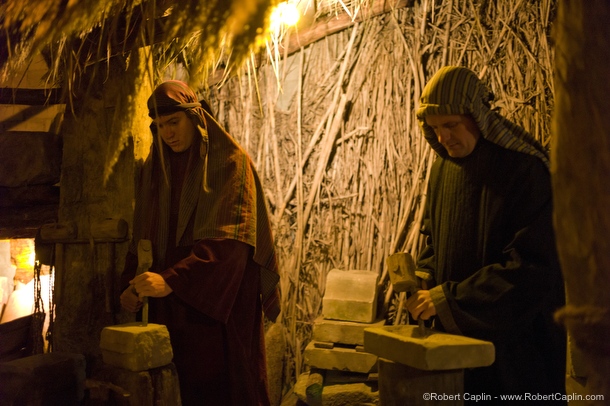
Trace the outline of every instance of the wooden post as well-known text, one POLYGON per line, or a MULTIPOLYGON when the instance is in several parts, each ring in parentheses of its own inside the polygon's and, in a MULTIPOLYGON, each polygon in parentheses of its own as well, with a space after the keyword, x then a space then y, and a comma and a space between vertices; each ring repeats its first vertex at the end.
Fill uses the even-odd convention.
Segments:
MULTIPOLYGON (((606 0, 572 1, 560 0, 556 22, 555 79, 555 111, 553 120, 552 175, 555 211, 554 216, 560 260, 566 284, 567 306, 555 315, 566 327, 576 347, 581 353, 586 376, 585 394, 604 395, 606 402, 610 397, 610 347, 607 342, 610 335, 610 254, 610 104, 607 99, 610 92, 610 5, 606 0)), ((599 399, 587 404, 603 404, 604 400, 599 399)))

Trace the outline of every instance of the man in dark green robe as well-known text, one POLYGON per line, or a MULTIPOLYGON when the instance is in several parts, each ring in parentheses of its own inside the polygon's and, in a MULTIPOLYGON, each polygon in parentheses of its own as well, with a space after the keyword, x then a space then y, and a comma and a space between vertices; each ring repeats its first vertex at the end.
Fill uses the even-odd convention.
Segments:
POLYGON ((423 231, 427 236, 427 245, 418 259, 418 274, 423 280, 425 289, 407 299, 407 307, 414 318, 434 319, 434 327, 442 331, 492 341, 495 347, 496 359, 492 366, 467 370, 465 374, 465 391, 471 395, 487 394, 498 400, 500 395, 553 394, 558 400, 565 391, 565 333, 553 322, 553 313, 565 303, 563 282, 557 256, 552 219, 552 197, 547 154, 528 132, 489 109, 491 94, 472 71, 459 67, 444 67, 430 80, 423 91, 417 116, 426 139, 438 154, 431 173, 423 231))

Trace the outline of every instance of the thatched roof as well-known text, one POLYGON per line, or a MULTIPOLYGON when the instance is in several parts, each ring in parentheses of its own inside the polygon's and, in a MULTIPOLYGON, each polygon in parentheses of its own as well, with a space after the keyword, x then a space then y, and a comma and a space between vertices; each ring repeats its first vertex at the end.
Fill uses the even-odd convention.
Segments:
POLYGON ((177 62, 185 68, 190 82, 203 89, 210 84, 209 76, 214 73, 218 77, 210 79, 212 84, 222 77, 235 72, 261 49, 257 63, 266 60, 274 61, 326 36, 345 28, 355 22, 413 3, 413 0, 380 1, 376 0, 289 0, 284 2, 298 7, 301 17, 298 26, 289 28, 273 26, 269 18, 281 0, 175 0, 126 1, 122 0, 75 0, 69 4, 56 0, 39 0, 33 5, 17 0, 8 0, 0 6, 0 80, 23 70, 35 52, 43 52, 50 67, 49 86, 59 86, 69 90, 85 67, 95 67, 117 55, 127 56, 133 49, 151 46, 150 60, 155 70, 150 77, 154 80, 161 76, 166 67, 177 62))
POLYGON ((155 44, 155 64, 180 60, 187 68, 192 78, 204 78, 211 67, 220 60, 219 50, 230 49, 232 55, 225 55, 221 58, 230 65, 240 62, 265 34, 270 12, 279 0, 152 0, 148 1, 130 0, 77 0, 68 2, 56 0, 39 0, 32 3, 19 0, 9 0, 0 5, 0 71, 2 78, 18 70, 36 51, 43 51, 48 59, 54 76, 61 72, 64 79, 72 80, 77 70, 104 60, 113 55, 127 53, 136 48, 155 44))

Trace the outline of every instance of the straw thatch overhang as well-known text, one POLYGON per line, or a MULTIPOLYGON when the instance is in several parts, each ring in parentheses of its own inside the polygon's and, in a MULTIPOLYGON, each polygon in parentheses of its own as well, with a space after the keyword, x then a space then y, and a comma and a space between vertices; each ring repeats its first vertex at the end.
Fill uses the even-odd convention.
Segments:
MULTIPOLYGON (((97 6, 85 1, 73 4, 70 9, 60 7, 53 1, 42 1, 33 9, 26 8, 18 2, 8 2, 0 7, 3 14, 0 41, 4 46, 0 47, 0 72, 4 78, 14 77, 19 84, 19 75, 29 62, 26 56, 37 51, 41 51, 49 67, 46 89, 7 87, 0 88, 0 104, 30 106, 31 116, 52 105, 67 105, 67 111, 77 113, 88 92, 95 92, 95 77, 107 74, 111 59, 124 60, 135 50, 153 45, 154 51, 147 55, 163 65, 176 61, 187 67, 192 80, 200 80, 203 87, 220 84, 236 72, 246 53, 256 49, 257 35, 242 33, 236 36, 245 46, 232 49, 229 57, 224 44, 222 56, 213 49, 218 46, 219 36, 212 36, 212 40, 200 40, 206 33, 227 31, 223 24, 228 9, 239 4, 227 2, 198 19, 198 24, 179 24, 180 21, 202 7, 194 2, 145 2, 130 6, 115 1, 105 5, 102 13, 92 12, 97 6), (191 60, 202 60, 198 65, 184 59, 184 54, 189 54, 191 60), (74 16, 79 16, 78 23, 73 23, 74 16)), ((0 216, 0 238, 33 237, 39 225, 56 221, 59 201, 59 173, 55 172, 45 185, 33 184, 31 179, 22 179, 18 188, 2 186, 2 207, 8 208, 0 216), (36 196, 33 200, 22 196, 36 196)), ((414 0, 398 0, 394 2, 377 0, 361 2, 362 8, 357 14, 318 12, 288 32, 277 47, 284 58, 325 37, 345 29, 354 24, 390 11, 413 5, 414 0)), ((2 160, 7 165, 15 159, 14 155, 38 153, 32 160, 40 161, 39 136, 21 135, 17 146, 14 137, 20 133, 10 129, 25 116, 20 114, 0 120, 5 150, 14 157, 2 160)), ((249 15, 251 24, 260 28, 265 24, 268 8, 276 3, 271 1, 260 5, 249 15)), ((62 148, 46 148, 46 158, 53 160, 52 167, 58 167, 61 160, 62 148), (59 156, 49 156, 54 150, 59 156)), ((269 62, 264 52, 252 54, 255 69, 269 62)), ((12 164, 3 171, 9 175, 17 168, 12 164)), ((51 134, 55 147, 62 137, 51 134)), ((123 116, 129 116, 133 113, 129 105, 123 116)), ((226 32, 228 38, 236 33, 226 32)))
MULTIPOLYGON (((119 1, 82 1, 69 4, 50 0, 32 5, 17 1, 7 1, 0 5, 0 75, 4 82, 16 83, 17 87, 3 87, 0 91, 0 105, 27 107, 12 114, 4 114, 0 123, 0 208, 0 238, 33 237, 40 225, 58 221, 60 168, 62 157, 61 117, 57 117, 58 124, 47 133, 23 131, 23 122, 54 106, 67 104, 69 112, 77 113, 88 93, 96 92, 96 77, 102 77, 107 73, 112 60, 126 60, 134 50, 151 45, 156 46, 156 60, 162 54, 170 60, 176 57, 175 51, 189 42, 192 56, 201 60, 201 64, 193 65, 193 76, 206 75, 210 65, 215 63, 215 50, 222 40, 234 38, 240 45, 234 48, 233 61, 239 61, 247 53, 265 25, 269 10, 276 1, 260 1, 231 21, 233 28, 227 26, 232 8, 243 6, 240 1, 229 2, 155 1, 126 3, 119 1), (20 77, 31 62, 31 55, 42 53, 49 68, 44 88, 22 88, 20 77)), ((128 108, 124 115, 132 114, 128 108)))
MULTIPOLYGON (((277 4, 277 0, 250 2, 242 0, 208 2, 202 1, 164 1, 126 2, 115 0, 102 2, 90 0, 85 0, 68 4, 52 0, 39 1, 33 7, 17 1, 6 2, 1 6, 2 24, 0 39, 3 43, 0 67, 12 69, 23 63, 28 53, 46 50, 55 70, 59 67, 56 63, 62 56, 66 58, 64 68, 70 69, 70 62, 96 63, 116 54, 129 52, 136 48, 157 43, 165 44, 161 51, 171 51, 172 46, 178 53, 187 43, 193 56, 201 59, 200 65, 194 68, 192 74, 204 74, 202 68, 208 68, 221 44, 231 49, 233 60, 240 63, 265 31, 271 8, 277 4)), ((74 68, 85 68, 78 65, 74 68)))
MULTIPOLYGON (((234 5, 227 1, 218 13, 200 21, 201 26, 216 21, 203 31, 195 24, 177 24, 185 17, 185 13, 175 13, 185 5, 181 2, 167 2, 159 1, 143 2, 139 7, 121 8, 119 2, 108 9, 117 10, 115 14, 92 16, 79 32, 68 23, 69 16, 64 16, 65 10, 55 10, 55 15, 46 16, 49 12, 38 11, 47 18, 59 20, 58 24, 46 25, 39 23, 29 26, 25 23, 36 18, 23 19, 26 8, 11 7, 10 1, 0 9, 7 15, 1 20, 0 43, 7 45, 0 48, 0 73, 6 76, 19 71, 27 61, 23 56, 42 49, 51 67, 49 77, 62 80, 58 69, 69 69, 62 76, 66 78, 71 77, 72 70, 81 70, 87 66, 102 63, 112 56, 129 53, 135 49, 160 43, 160 54, 168 54, 168 60, 185 62, 191 67, 190 74, 194 77, 204 79, 210 75, 209 85, 216 83, 226 74, 227 67, 233 73, 250 51, 256 51, 260 45, 255 44, 260 35, 243 33, 235 39, 244 44, 231 47, 232 41, 220 44, 219 35, 211 35, 212 39, 197 44, 197 39, 211 32, 222 32, 228 29, 218 22, 218 16, 226 16, 226 9, 239 6, 237 0, 234 5), (199 65, 193 67, 179 57, 184 51, 193 53, 192 60, 204 56, 199 65), (58 48, 53 40, 59 37, 63 41, 72 42, 69 49, 58 48), (57 50, 75 54, 74 66, 61 58, 67 58, 57 50), (220 57, 214 53, 214 49, 230 50, 230 57, 220 57), (226 59, 233 60, 229 65, 225 65, 226 59), (150 9, 154 10, 152 18, 150 9)), ((393 1, 379 0, 361 1, 354 1, 360 4, 361 10, 354 15, 344 13, 316 16, 290 30, 284 43, 280 44, 281 52, 285 57, 318 40, 347 28, 356 23, 396 9, 413 6, 415 0, 399 0, 393 1)), ((255 31, 263 30, 267 21, 268 11, 277 1, 259 5, 258 13, 253 13, 251 23, 256 27, 255 31)), ((81 2, 73 6, 70 15, 76 15, 87 12, 87 2, 81 2)), ((51 9, 54 1, 48 0, 35 9, 51 9)), ((72 85, 69 79, 61 82, 69 89, 72 85)), ((230 40, 236 34, 225 33, 230 40)), ((191 5, 198 2, 185 2, 191 5)))

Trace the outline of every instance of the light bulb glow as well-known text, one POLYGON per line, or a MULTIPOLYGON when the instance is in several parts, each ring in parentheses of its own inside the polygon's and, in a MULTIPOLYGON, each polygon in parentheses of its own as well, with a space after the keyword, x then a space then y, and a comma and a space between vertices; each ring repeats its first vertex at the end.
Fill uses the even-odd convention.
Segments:
POLYGON ((272 32, 277 32, 283 27, 287 27, 296 25, 298 23, 300 16, 297 6, 293 1, 289 1, 280 3, 273 11, 270 18, 270 27, 272 32))

